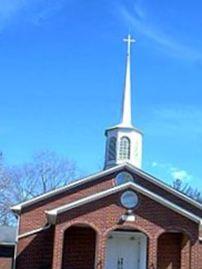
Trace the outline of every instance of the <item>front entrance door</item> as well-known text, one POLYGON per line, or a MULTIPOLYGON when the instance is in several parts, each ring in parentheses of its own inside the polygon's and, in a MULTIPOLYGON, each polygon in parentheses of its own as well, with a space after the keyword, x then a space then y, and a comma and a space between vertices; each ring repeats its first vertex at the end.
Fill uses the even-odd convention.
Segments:
POLYGON ((139 233, 121 232, 114 232, 110 234, 110 235, 107 242, 107 247, 106 258, 105 269, 145 269, 146 267, 146 241, 142 239, 146 238, 139 233))

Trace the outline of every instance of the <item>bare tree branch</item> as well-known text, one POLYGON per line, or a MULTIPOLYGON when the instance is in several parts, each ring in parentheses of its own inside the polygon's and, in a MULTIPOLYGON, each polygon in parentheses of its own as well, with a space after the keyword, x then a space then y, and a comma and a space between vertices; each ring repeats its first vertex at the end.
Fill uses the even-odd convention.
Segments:
POLYGON ((74 179, 76 175, 77 170, 75 164, 71 161, 65 158, 61 157, 55 153, 50 151, 44 151, 37 154, 33 157, 32 161, 21 166, 9 167, 4 166, 2 156, 0 159, 0 224, 8 224, 14 221, 10 213, 10 206, 27 200, 41 194, 57 188, 66 184, 74 179))
POLYGON ((202 192, 198 190, 198 189, 191 186, 187 183, 183 183, 183 181, 179 179, 177 179, 173 181, 173 188, 179 191, 180 192, 181 192, 193 199, 201 203, 202 203, 202 192))

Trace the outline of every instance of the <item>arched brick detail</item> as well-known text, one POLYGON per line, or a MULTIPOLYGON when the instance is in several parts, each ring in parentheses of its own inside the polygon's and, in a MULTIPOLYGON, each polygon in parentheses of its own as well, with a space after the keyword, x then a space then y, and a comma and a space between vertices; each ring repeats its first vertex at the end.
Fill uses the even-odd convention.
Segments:
POLYGON ((157 251, 157 268, 160 269, 191 269, 191 239, 188 235, 188 234, 184 232, 179 229, 173 230, 175 229, 171 229, 169 230, 164 232, 159 235, 157 239, 158 244, 157 251))
MULTIPOLYGON (((185 244, 183 252, 187 254, 187 248, 190 248, 188 244, 191 244, 191 267, 189 269, 202 269, 200 264, 201 258, 201 249, 198 240, 198 224, 186 218, 179 214, 147 197, 140 193, 138 194, 141 204, 134 210, 135 220, 132 222, 127 222, 123 223, 120 221, 123 214, 126 214, 126 209, 121 206, 120 199, 121 192, 120 192, 87 204, 81 206, 64 213, 58 214, 55 229, 53 248, 54 248, 54 255, 52 269, 61 269, 62 261, 63 244, 64 232, 70 227, 74 225, 84 225, 89 226, 97 232, 96 262, 95 269, 104 269, 106 237, 109 232, 118 229, 126 228, 138 230, 144 233, 148 238, 148 269, 157 269, 157 241, 159 236, 166 232, 173 232, 174 230, 187 235, 191 239, 190 243, 185 244)), ((34 253, 38 250, 38 247, 28 249, 33 236, 25 238, 20 239, 18 246, 18 261, 19 259, 19 255, 24 251, 28 251, 25 258, 22 261, 22 266, 18 266, 17 269, 24 269, 24 264, 29 262, 28 256, 32 257, 34 253)), ((65 204, 72 201, 71 199, 80 199, 83 195, 83 190, 78 189, 78 193, 73 198, 70 193, 61 199, 60 203, 50 202, 49 208, 61 206, 61 203, 65 204)), ((29 216, 30 225, 29 230, 40 224, 40 222, 34 223, 32 225, 33 219, 29 216)), ((42 218, 39 213, 33 209, 32 213, 34 217, 42 218)), ((86 195, 100 191, 97 186, 96 188, 90 190, 86 195)), ((21 229, 21 233, 27 229, 27 226, 22 221, 21 229)), ((113 179, 110 177, 106 187, 103 182, 103 188, 108 187, 109 180, 111 188, 113 179)), ((48 240, 43 242, 49 244, 48 240)), ((38 260, 38 254, 35 259, 38 260)), ((22 218, 26 217, 26 214, 22 218)), ((188 269, 185 267, 182 269, 188 269)))
POLYGON ((158 239, 162 234, 166 233, 170 233, 174 232, 181 233, 187 236, 191 241, 192 242, 196 241, 195 240, 193 237, 193 235, 187 230, 181 227, 177 226, 170 226, 169 228, 169 226, 165 229, 167 230, 161 230, 163 229, 159 230, 158 234, 157 232, 155 237, 157 241, 158 239))
POLYGON ((75 269, 84 269, 88 268, 90 269, 94 269, 95 264, 96 248, 96 231, 89 226, 76 226, 74 225, 70 227, 64 232, 63 246, 62 265, 62 269, 70 268, 75 269))
POLYGON ((94 252, 95 260, 95 264, 96 266, 97 262, 96 260, 98 256, 98 252, 99 246, 98 248, 98 243, 100 239, 99 232, 98 228, 93 224, 87 221, 82 221, 84 222, 78 221, 73 221, 71 222, 70 222, 60 228, 56 226, 55 237, 54 252, 53 259, 53 263, 52 268, 56 268, 61 269, 63 268, 63 255, 65 239, 65 234, 70 228, 74 227, 78 227, 82 225, 94 231, 95 233, 95 247, 94 252))
POLYGON ((88 221, 82 220, 84 221, 76 221, 78 220, 70 222, 69 222, 65 225, 63 225, 61 231, 63 234, 64 236, 64 232, 68 229, 73 226, 84 225, 91 228, 99 235, 100 232, 98 228, 95 224, 88 221))
MULTIPOLYGON (((105 262, 106 257, 107 241, 109 234, 121 228, 122 229, 125 231, 130 230, 134 230, 134 232, 139 232, 143 234, 147 239, 147 266, 149 263, 149 258, 148 253, 150 240, 150 236, 149 231, 147 231, 143 228, 136 224, 128 223, 124 223, 120 228, 120 224, 117 224, 111 227, 104 232, 103 237, 103 246, 102 244, 103 252, 103 257, 102 255, 103 265, 105 262)), ((102 267, 103 269, 105 268, 103 267, 102 267)))
MULTIPOLYGON (((145 237, 146 235, 148 239, 149 239, 151 235, 150 235, 149 231, 148 231, 142 227, 136 224, 137 223, 133 224, 129 223, 124 223, 121 227, 122 228, 127 230, 128 229, 136 230, 144 234, 145 234, 145 237)), ((121 224, 117 224, 113 226, 106 230, 104 234, 103 233, 104 238, 108 238, 106 237, 112 232, 118 229, 120 229, 120 225, 121 224)))

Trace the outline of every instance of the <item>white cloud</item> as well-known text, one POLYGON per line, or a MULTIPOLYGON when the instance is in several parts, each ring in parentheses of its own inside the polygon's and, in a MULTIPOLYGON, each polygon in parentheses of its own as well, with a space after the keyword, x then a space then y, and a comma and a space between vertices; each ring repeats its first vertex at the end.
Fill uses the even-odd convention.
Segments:
POLYGON ((154 42, 158 48, 164 49, 164 52, 168 53, 173 56, 189 60, 194 60, 194 61, 202 59, 202 52, 185 44, 174 38, 169 34, 164 32, 160 25, 154 24, 153 18, 148 18, 147 14, 147 10, 145 9, 145 5, 144 1, 137 0, 133 2, 133 6, 127 5, 127 1, 123 4, 117 4, 116 8, 120 17, 129 25, 141 34, 148 38, 154 42))
POLYGON ((183 181, 184 183, 191 182, 189 181, 193 180, 193 175, 186 170, 180 168, 168 163, 163 163, 155 161, 152 161, 151 164, 152 172, 158 175, 162 175, 170 181, 175 181, 173 180, 179 179, 183 181))
POLYGON ((183 181, 187 181, 186 182, 191 180, 192 179, 192 175, 190 175, 187 171, 178 169, 177 168, 173 168, 170 172, 173 179, 176 180, 174 179, 179 179, 183 181))
POLYGON ((151 166, 154 167, 158 166, 158 163, 156 162, 152 162, 151 166))

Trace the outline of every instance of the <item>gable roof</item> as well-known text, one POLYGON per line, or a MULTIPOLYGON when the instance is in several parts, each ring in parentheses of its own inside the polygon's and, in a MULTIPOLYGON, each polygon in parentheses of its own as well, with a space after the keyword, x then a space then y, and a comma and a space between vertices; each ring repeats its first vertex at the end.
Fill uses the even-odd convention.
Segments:
POLYGON ((148 197, 166 207, 176 212, 193 221, 202 225, 202 219, 197 216, 194 214, 182 208, 154 193, 134 183, 130 182, 123 184, 109 189, 89 196, 78 200, 74 202, 56 208, 51 210, 46 211, 47 216, 49 223, 54 224, 55 224, 56 219, 57 215, 65 212, 72 209, 86 204, 100 199, 106 197, 110 195, 126 189, 132 189, 148 197))
POLYGON ((94 174, 76 181, 69 184, 65 186, 38 196, 34 198, 27 201, 21 203, 12 207, 11 208, 12 211, 18 214, 21 212, 22 208, 29 206, 43 200, 54 196, 76 187, 95 180, 102 177, 106 176, 119 171, 125 169, 140 176, 149 181, 175 195, 185 201, 200 209, 202 209, 202 205, 198 202, 190 198, 184 194, 176 190, 168 185, 162 181, 156 178, 144 171, 135 167, 129 163, 125 163, 105 170, 94 174))

